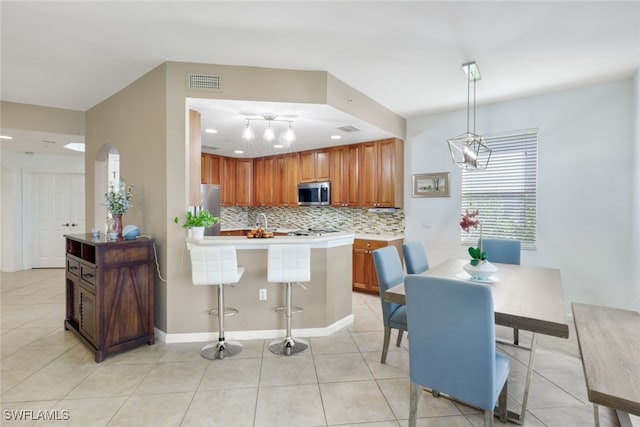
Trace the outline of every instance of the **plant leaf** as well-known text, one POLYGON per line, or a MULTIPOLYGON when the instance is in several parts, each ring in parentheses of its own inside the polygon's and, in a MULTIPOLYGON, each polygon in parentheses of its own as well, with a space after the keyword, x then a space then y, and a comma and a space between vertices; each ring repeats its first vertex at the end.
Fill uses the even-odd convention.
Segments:
POLYGON ((473 259, 470 261, 470 265, 475 266, 477 266, 480 260, 478 259, 473 259))

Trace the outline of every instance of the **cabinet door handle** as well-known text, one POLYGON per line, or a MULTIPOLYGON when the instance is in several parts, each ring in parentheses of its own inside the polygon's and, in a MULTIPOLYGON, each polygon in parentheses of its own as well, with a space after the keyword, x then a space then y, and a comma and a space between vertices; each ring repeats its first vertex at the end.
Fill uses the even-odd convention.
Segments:
POLYGON ((94 277, 94 275, 90 273, 86 273, 81 276, 85 277, 92 278, 94 277))
POLYGON ((69 270, 78 270, 78 267, 76 266, 69 266, 69 270))
POLYGON ((72 223, 71 226, 74 227, 78 226, 78 224, 74 223, 72 223))
POLYGON ((62 224, 60 225, 67 227, 71 225, 68 223, 64 223, 66 224, 62 224))

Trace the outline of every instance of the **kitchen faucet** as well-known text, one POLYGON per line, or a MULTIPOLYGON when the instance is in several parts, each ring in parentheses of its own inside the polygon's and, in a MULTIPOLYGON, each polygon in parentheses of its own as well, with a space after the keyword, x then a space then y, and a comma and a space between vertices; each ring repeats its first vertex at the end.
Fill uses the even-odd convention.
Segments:
POLYGON ((258 213, 256 216, 256 228, 259 224, 259 218, 261 215, 264 220, 264 229, 267 230, 268 228, 268 224, 266 215, 263 213, 258 213))

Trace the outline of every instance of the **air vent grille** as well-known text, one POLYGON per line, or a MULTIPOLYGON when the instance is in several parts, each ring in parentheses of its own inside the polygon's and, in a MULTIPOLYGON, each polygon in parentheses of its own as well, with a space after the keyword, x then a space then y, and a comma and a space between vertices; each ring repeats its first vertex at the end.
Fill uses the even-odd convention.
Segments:
POLYGON ((202 89, 220 91, 220 76, 213 75, 195 74, 187 74, 187 87, 190 89, 202 89))
POLYGON ((353 132, 358 132, 361 130, 351 125, 346 125, 336 128, 344 132, 352 133, 353 132))

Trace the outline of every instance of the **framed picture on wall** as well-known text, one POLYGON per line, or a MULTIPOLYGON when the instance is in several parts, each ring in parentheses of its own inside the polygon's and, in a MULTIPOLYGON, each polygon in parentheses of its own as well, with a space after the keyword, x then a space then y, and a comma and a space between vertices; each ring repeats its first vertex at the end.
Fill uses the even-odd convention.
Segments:
POLYGON ((413 197, 449 197, 449 172, 444 172, 440 173, 413 174, 413 197))

